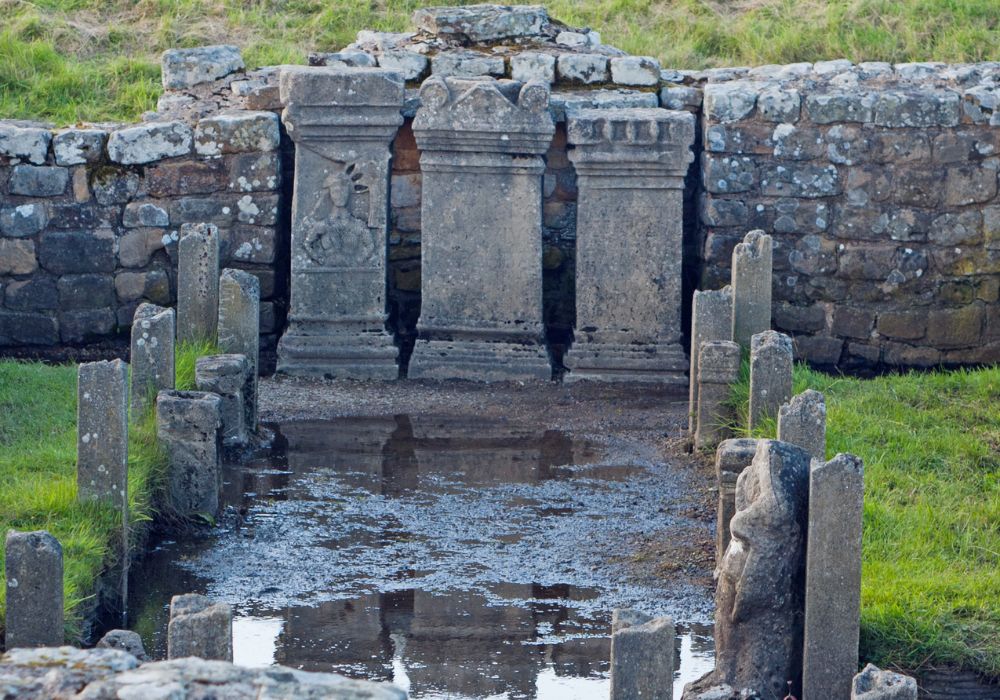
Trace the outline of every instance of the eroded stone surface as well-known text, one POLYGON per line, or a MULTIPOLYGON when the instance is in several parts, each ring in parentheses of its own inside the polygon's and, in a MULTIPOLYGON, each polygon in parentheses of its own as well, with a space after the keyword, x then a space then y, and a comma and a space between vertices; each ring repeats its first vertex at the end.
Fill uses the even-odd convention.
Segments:
POLYGON ((220 238, 217 226, 210 224, 183 224, 181 228, 178 255, 177 342, 215 341, 217 337, 219 298, 219 276, 220 238))
POLYGON ((634 700, 638 698, 654 700, 672 700, 675 626, 671 618, 665 617, 630 624, 620 614, 615 616, 618 623, 612 634, 611 649, 611 700, 634 700))
POLYGON ((243 393, 247 380, 249 366, 246 356, 241 354, 223 354, 201 357, 196 360, 195 373, 196 386, 199 391, 211 392, 220 396, 220 415, 222 423, 223 444, 235 446, 247 443, 247 427, 245 417, 245 405, 243 393))
POLYGON ((806 450, 815 459, 824 460, 826 451, 826 412, 825 399, 822 393, 810 389, 793 397, 790 402, 781 406, 777 418, 777 439, 797 445, 806 450))
POLYGON ((153 162, 164 158, 180 156, 190 153, 192 144, 192 129, 180 121, 153 122, 120 129, 112 132, 108 139, 107 149, 110 159, 114 162, 125 164, 141 164, 153 162))
POLYGON ((915 679, 905 675, 890 671, 884 671, 869 663, 864 669, 853 678, 851 690, 851 700, 915 700, 918 696, 918 687, 915 679))
POLYGON ((196 594, 174 595, 170 605, 170 618, 168 626, 168 659, 178 659, 188 657, 195 657, 208 660, 232 661, 232 607, 224 603, 214 603, 204 596, 196 594))
POLYGON ((783 334, 769 330, 754 335, 751 340, 749 418, 751 431, 769 417, 775 419, 781 406, 791 398, 792 388, 793 352, 791 339, 783 334))
POLYGON ((78 369, 77 436, 77 480, 78 498, 82 500, 95 499, 108 500, 124 513, 127 507, 128 461, 128 364, 118 359, 79 364, 78 369))
POLYGON ((61 544, 47 531, 21 532, 8 530, 5 541, 5 578, 6 592, 5 647, 9 649, 58 645, 62 643, 64 631, 63 592, 63 554, 61 544))
POLYGON ((732 340, 732 289, 728 285, 720 290, 696 290, 693 295, 692 304, 690 369, 689 374, 690 381, 689 392, 689 432, 694 435, 697 425, 698 387, 698 366, 700 349, 703 343, 711 341, 732 340))
POLYGON ((482 42, 510 38, 537 36, 549 21, 545 7, 532 5, 512 6, 481 4, 464 7, 436 7, 419 9, 414 12, 412 20, 418 29, 431 34, 446 36, 469 42, 482 42))
POLYGON ((259 351, 260 317, 260 283, 257 277, 244 271, 226 268, 220 278, 220 295, 218 325, 218 343, 223 352, 241 354, 246 358, 247 364, 245 383, 242 389, 243 409, 243 425, 251 434, 257 430, 258 402, 258 379, 260 371, 259 351))
POLYGON ((772 238, 759 229, 748 233, 741 242, 736 245, 732 254, 732 279, 733 309, 732 318, 733 326, 732 339, 744 348, 749 348, 752 335, 771 329, 772 279, 772 238))
POLYGON ((703 341, 699 347, 698 374, 692 381, 697 381, 696 427, 694 437, 695 447, 699 449, 710 448, 731 434, 731 425, 733 417, 727 407, 732 391, 732 385, 739 379, 740 357, 740 347, 731 341, 703 341))
POLYGON ((187 517, 214 516, 218 510, 221 481, 220 455, 221 443, 221 400, 217 395, 204 392, 163 390, 158 394, 156 403, 157 417, 157 434, 168 455, 167 480, 168 505, 179 515, 187 517))
POLYGON ((161 66, 163 87, 169 89, 183 89, 224 77, 232 73, 243 70, 245 66, 238 47, 231 45, 217 45, 183 49, 171 49, 164 52, 161 58, 161 66))

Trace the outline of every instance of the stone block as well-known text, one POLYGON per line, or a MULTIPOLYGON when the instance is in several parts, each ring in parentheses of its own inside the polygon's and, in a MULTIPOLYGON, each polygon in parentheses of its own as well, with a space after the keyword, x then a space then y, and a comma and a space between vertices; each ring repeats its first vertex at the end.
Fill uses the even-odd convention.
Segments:
POLYGON ((691 343, 689 381, 689 431, 692 435, 696 432, 697 424, 698 390, 698 360, 703 343, 713 341, 727 341, 732 339, 732 289, 728 285, 720 290, 697 290, 693 292, 690 333, 691 343))
POLYGON ((883 671, 869 663, 861 672, 854 676, 851 688, 850 700, 916 700, 918 696, 918 687, 915 679, 909 676, 889 671, 883 671))
POLYGON ((55 197, 63 194, 69 181, 69 172, 66 168, 51 166, 39 166, 23 164, 14 166, 9 183, 11 193, 21 195, 35 197, 55 197))
POLYGON ((21 127, 8 123, 0 123, 0 155, 12 158, 24 159, 32 163, 40 165, 45 163, 52 136, 48 129, 32 127, 21 127))
POLYGON ((204 596, 196 594, 175 595, 171 601, 168 628, 167 659, 179 659, 187 657, 197 657, 203 659, 232 661, 232 609, 228 604, 212 602, 204 596))
POLYGON ((130 353, 131 373, 130 406, 133 419, 138 419, 154 402, 160 390, 173 389, 175 385, 175 313, 173 309, 160 307, 153 304, 143 303, 136 310, 132 320, 130 353))
POLYGON ((184 224, 181 228, 181 234, 178 246, 178 263, 177 338, 179 342, 191 342, 201 340, 215 340, 217 336, 217 322, 218 316, 220 239, 217 227, 211 224, 184 224))
POLYGON ((697 449, 713 448, 719 441, 730 437, 733 417, 727 407, 732 394, 732 386, 739 378, 741 353, 738 345, 730 341, 706 341, 701 343, 698 352, 698 376, 692 380, 698 382, 697 395, 696 420, 694 443, 697 449))
POLYGON ((842 190, 838 171, 835 165, 791 164, 762 166, 760 173, 761 193, 767 196, 812 198, 829 197, 840 194, 842 190))
POLYGON ((377 58, 366 51, 345 49, 338 52, 310 52, 308 56, 308 66, 324 66, 341 68, 356 67, 373 67, 377 65, 377 58))
POLYGON ((555 82, 556 57, 550 54, 531 52, 523 52, 510 57, 512 79, 523 82, 536 81, 551 83, 555 82))
POLYGON ((583 90, 562 91, 550 94, 550 111, 556 120, 562 120, 569 114, 581 109, 658 108, 658 99, 656 94, 652 92, 644 92, 623 88, 615 89, 583 90))
POLYGON ((85 344, 105 339, 115 330, 117 321, 115 313, 110 309, 91 309, 64 311, 60 312, 58 316, 60 337, 63 343, 76 345, 85 344))
POLYGON ((833 311, 832 328, 833 334, 842 337, 865 339, 870 337, 875 318, 874 312, 842 305, 838 305, 833 311))
POLYGON ((983 215, 978 211, 972 209, 957 213, 946 213, 936 217, 931 221, 928 233, 928 240, 936 245, 947 246, 973 245, 982 243, 983 227, 983 215))
POLYGON ((275 263, 277 252, 277 234, 272 227, 237 224, 220 230, 220 263, 224 265, 236 261, 244 263, 271 264, 275 263))
POLYGON ((115 506, 124 516, 128 505, 128 364, 118 359, 111 361, 102 361, 79 364, 78 369, 77 436, 77 496, 79 500, 106 500, 115 506))
POLYGON ((756 106, 760 88, 760 84, 750 81, 734 81, 721 83, 710 83, 704 86, 704 110, 708 122, 733 122, 748 118, 756 106))
POLYGON ((559 80, 564 81, 588 84, 607 82, 609 78, 608 69, 608 58, 600 54, 559 54, 557 61, 557 74, 559 80))
POLYGON ((223 154, 250 152, 265 152, 277 149, 280 143, 279 117, 272 112, 262 111, 234 111, 214 115, 201 119, 194 130, 194 148, 196 153, 203 156, 216 156, 223 154))
POLYGON ((124 164, 145 164, 166 158, 186 155, 191 152, 193 134, 189 126, 178 121, 151 122, 116 130, 110 134, 107 147, 111 161, 124 164))
POLYGON ((222 191, 229 187, 231 180, 226 168, 226 163, 220 158, 210 160, 187 160, 159 163, 144 170, 143 185, 144 191, 154 197, 164 197, 180 195, 205 194, 222 191))
POLYGON ((161 58, 162 83, 164 88, 170 90, 179 90, 189 88, 202 83, 209 82, 225 77, 233 73, 244 70, 245 66, 238 47, 231 45, 216 45, 185 49, 171 49, 164 52, 161 58))
POLYGON ((979 303, 956 309, 932 309, 928 312, 926 340, 932 347, 942 349, 974 346, 980 342, 984 318, 984 309, 979 303))
POLYGON ((777 430, 777 440, 797 445, 809 452, 813 459, 825 460, 826 446, 826 413, 825 398, 822 393, 809 389, 802 393, 794 396, 791 401, 781 406, 778 413, 777 430))
POLYGON ((770 330, 771 322, 772 274, 772 238, 762 231, 756 230, 748 233, 741 242, 734 247, 732 255, 731 282, 733 303, 731 339, 743 348, 749 347, 752 335, 770 330))
POLYGON ((115 301, 115 289, 112 276, 104 274, 74 274, 61 276, 57 282, 61 310, 71 310, 101 308, 113 305, 115 301))
POLYGON ((215 516, 219 507, 219 492, 221 485, 220 453, 221 449, 221 399, 215 393, 163 390, 157 396, 156 402, 158 439, 167 453, 167 504, 175 514, 181 517, 215 516))
POLYGON ((101 160, 103 156, 104 145, 108 135, 106 130, 91 128, 72 128, 56 132, 52 144, 56 164, 60 166, 66 166, 95 163, 101 160))
POLYGON ((555 41, 557 45, 573 48, 583 48, 591 46, 599 46, 601 42, 599 33, 593 30, 582 32, 564 30, 559 32, 556 36, 555 41))
POLYGON ((507 6, 501 5, 481 4, 464 7, 432 7, 419 9, 414 12, 412 22, 419 30, 463 43, 474 43, 538 36, 549 23, 547 11, 544 7, 536 5, 507 6))
POLYGON ((843 351, 844 343, 843 339, 823 335, 805 336, 799 335, 794 340, 795 359, 809 362, 816 365, 832 367, 839 363, 843 351))
POLYGON ((843 93, 807 95, 805 101, 805 112, 815 124, 828 124, 838 122, 849 122, 868 123, 872 121, 877 100, 877 94, 866 92, 847 92, 843 93))
POLYGON ((126 228, 147 227, 166 227, 170 224, 168 212, 155 204, 148 202, 132 202, 127 204, 123 212, 123 224, 126 228))
POLYGON ((756 428, 767 418, 776 418, 781 405, 790 400, 792 392, 793 351, 791 338, 783 334, 768 330, 754 335, 751 341, 749 426, 751 430, 756 428))
POLYGON ((35 272, 38 268, 38 262, 35 251, 35 243, 30 240, 0 239, 0 275, 26 275, 35 272))
POLYGON ((242 270, 224 269, 220 278, 220 296, 218 316, 218 345, 224 352, 244 355, 248 364, 241 396, 244 402, 244 414, 243 423, 247 431, 254 433, 257 429, 257 415, 259 363, 260 309, 260 283, 256 277, 242 270))
POLYGON ((938 127, 956 127, 960 120, 960 102, 958 93, 948 90, 924 90, 922 91, 887 91, 879 93, 873 115, 874 125, 893 128, 912 127, 917 128, 938 127))
POLYGON ((59 308, 59 295, 55 278, 40 274, 36 274, 27 279, 7 282, 6 293, 4 305, 9 309, 34 311, 45 310, 54 310, 59 308))
POLYGON ((111 166, 106 166, 91 170, 90 187, 97 202, 104 206, 110 206, 124 204, 130 201, 136 194, 139 188, 140 179, 138 174, 130 169, 111 166))
POLYGON ((619 56, 610 58, 610 65, 611 79, 615 84, 631 86, 655 86, 659 84, 660 76, 660 62, 654 58, 646 56, 619 56))
POLYGON ((802 306, 794 305, 787 303, 782 303, 775 306, 773 310, 774 324, 778 329, 791 332, 815 332, 826 327, 826 310, 820 305, 802 306))
POLYGON ((735 494, 739 476, 753 461, 759 440, 751 438, 733 438, 722 441, 717 447, 715 459, 716 481, 718 492, 716 532, 716 565, 720 563, 731 539, 730 522, 736 510, 735 494))
POLYGON ((621 624, 620 617, 618 629, 613 631, 611 645, 610 696, 612 700, 634 700, 638 698, 653 700, 672 700, 674 648, 676 629, 672 619, 665 616, 639 624, 621 624))
POLYGON ((281 155, 277 152, 267 152, 262 154, 254 153, 232 155, 229 160, 229 175, 228 190, 243 192, 271 191, 280 189, 282 181, 281 155))
POLYGON ((147 657, 141 637, 137 632, 126 630, 116 629, 108 632, 99 640, 96 646, 97 649, 113 649, 123 651, 135 657, 139 661, 147 661, 147 657))
POLYGON ((0 234, 7 237, 20 238, 32 236, 44 229, 48 219, 47 210, 44 204, 38 203, 28 203, 6 208, 0 209, 0 234))
POLYGON ((954 206, 960 206, 986 202, 994 199, 997 193, 997 168, 995 163, 984 167, 966 166, 948 168, 945 173, 944 192, 944 200, 947 205, 954 206))
POLYGON ((431 60, 431 73, 436 76, 445 77, 471 78, 485 76, 493 76, 502 77, 506 71, 503 56, 490 55, 473 52, 450 52, 435 55, 431 60))
MULTIPOLYGON (((822 133, 815 129, 807 127, 797 127, 791 124, 780 124, 774 129, 772 139, 774 156, 779 159, 786 160, 808 160, 817 158, 825 152, 826 146, 822 133)), ((781 167, 795 167, 789 165, 781 167)))
POLYGON ((682 86, 671 86, 660 89, 660 104, 664 109, 681 110, 700 111, 702 106, 703 98, 702 90, 698 88, 682 86))
POLYGON ((125 231, 118 242, 119 246, 118 256, 120 265, 127 268, 140 268, 146 266, 155 252, 164 248, 168 243, 172 242, 170 235, 158 228, 138 228, 125 231))
POLYGON ((59 330, 57 320, 48 315, 29 313, 0 311, 0 345, 12 346, 29 345, 55 345, 59 343, 59 330))
POLYGON ((237 446, 246 444, 248 437, 245 419, 245 404, 243 392, 246 384, 249 368, 246 356, 239 354, 224 354, 200 357, 196 360, 195 373, 196 386, 199 391, 212 392, 221 398, 220 409, 223 445, 237 446))
POLYGON ((16 648, 61 646, 64 639, 63 555, 61 544, 47 531, 21 532, 10 530, 6 534, 5 547, 6 616, 5 621, 5 648, 9 651, 16 648))
POLYGON ((763 89, 759 94, 757 100, 757 112, 759 117, 768 121, 792 124, 798 121, 801 107, 801 98, 798 90, 776 87, 763 89))
POLYGON ((425 78, 429 71, 430 62, 426 56, 408 50, 388 50, 379 55, 377 59, 379 67, 397 73, 406 81, 419 81, 425 78))
POLYGON ((704 187, 707 192, 720 194, 745 192, 753 189, 757 182, 757 166, 752 158, 737 156, 718 156, 707 152, 702 154, 702 178, 704 187))

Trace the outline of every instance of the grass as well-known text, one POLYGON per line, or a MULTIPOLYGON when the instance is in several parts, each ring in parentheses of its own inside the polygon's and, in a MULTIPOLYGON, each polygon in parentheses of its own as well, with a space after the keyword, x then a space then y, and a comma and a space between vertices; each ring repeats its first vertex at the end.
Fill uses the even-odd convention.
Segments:
MULTIPOLYGON (((26 530, 46 529, 60 541, 64 555, 64 597, 67 641, 79 641, 84 604, 94 596, 95 584, 101 573, 117 563, 121 554, 121 515, 109 504, 76 501, 76 366, 0 361, 0 536, 9 529, 26 530)), ((154 413, 152 409, 131 422, 129 434, 129 511, 130 531, 135 537, 155 515, 166 460, 156 441, 154 413)), ((177 353, 177 388, 194 389, 194 359, 214 351, 212 345, 181 346, 177 353)), ((5 588, 0 586, 0 628, 5 612, 5 588)), ((0 550, 0 569, 5 557, 0 550)))
MULTIPOLYGON (((436 0, 246 0, 34 0, 0 0, 0 117, 47 119, 63 125, 85 120, 136 120, 144 110, 153 109, 159 92, 159 54, 167 48, 231 42, 241 46, 248 67, 303 62, 310 50, 335 50, 351 42, 359 29, 406 31, 412 11, 421 5, 442 4, 436 0)), ((808 61, 845 57, 856 61, 881 60, 898 62, 928 60, 957 62, 1000 60, 1000 5, 994 0, 749 0, 734 3, 713 0, 552 0, 546 4, 551 15, 569 24, 600 29, 604 41, 632 53, 657 56, 666 67, 686 68, 808 61)))
MULTIPOLYGON (((794 377, 795 393, 811 388, 825 393, 828 415, 827 457, 843 451, 861 456, 865 465, 861 640, 861 659, 878 664, 913 670, 929 667, 958 667, 1000 677, 1000 403, 1000 368, 903 374, 868 380, 829 376, 798 365, 794 377)), ((740 424, 745 425, 749 381, 744 377, 733 397, 741 411, 740 424)), ((759 431, 756 437, 774 437, 773 420, 759 431)))

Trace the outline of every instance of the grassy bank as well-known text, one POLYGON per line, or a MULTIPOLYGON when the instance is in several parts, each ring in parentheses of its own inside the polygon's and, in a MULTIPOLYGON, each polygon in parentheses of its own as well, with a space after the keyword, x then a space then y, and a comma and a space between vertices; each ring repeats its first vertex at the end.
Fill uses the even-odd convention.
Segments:
MULTIPOLYGON (((901 375, 867 380, 828 376, 799 365, 795 371, 795 393, 811 388, 825 393, 828 413, 827 457, 845 451, 862 457, 865 464, 861 658, 881 665, 915 669, 928 666, 958 666, 1000 677, 1000 388, 1000 368, 901 375)), ((737 405, 745 408, 749 385, 745 381, 737 388, 737 405)), ((774 436, 773 423, 760 432, 760 436, 774 436)))
MULTIPOLYGON (((0 117, 39 118, 66 124, 81 120, 136 120, 142 111, 153 108, 159 91, 158 55, 167 48, 224 42, 239 44, 250 67, 303 62, 309 50, 334 50, 351 42, 359 29, 406 30, 415 7, 443 3, 427 0, 380 0, 368 3, 345 0, 256 0, 249 2, 202 0, 0 0, 0 117)), ((957 62, 1000 59, 1000 6, 993 0, 762 0, 749 3, 710 2, 705 0, 554 0, 545 3, 552 16, 570 24, 600 29, 604 41, 633 53, 657 56, 665 66, 683 68, 809 61, 845 57, 856 60, 906 61, 935 60, 957 62)))
MULTIPOLYGON (((64 554, 64 592, 68 642, 78 639, 83 605, 94 594, 95 583, 102 571, 118 562, 121 548, 121 526, 119 513, 111 505, 76 501, 76 366, 0 361, 0 537, 9 529, 26 530, 46 529, 61 542, 64 554)), ((153 517, 165 461, 155 439, 155 423, 152 410, 129 425, 129 487, 130 521, 134 535, 153 517)), ((206 353, 207 347, 182 347, 177 354, 177 387, 194 387, 194 358, 206 353)), ((5 589, 0 586, 0 630, 5 612, 5 589)), ((0 546, 0 570, 5 560, 0 546)))

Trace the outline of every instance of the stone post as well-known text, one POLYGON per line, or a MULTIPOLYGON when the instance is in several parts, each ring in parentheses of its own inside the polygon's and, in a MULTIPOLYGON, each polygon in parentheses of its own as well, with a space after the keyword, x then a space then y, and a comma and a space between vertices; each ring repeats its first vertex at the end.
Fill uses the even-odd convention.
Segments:
POLYGON ((862 550, 863 464, 860 458, 846 454, 839 454, 828 462, 813 460, 810 474, 810 496, 806 570, 805 625, 802 700, 823 700, 827 698, 846 698, 851 690, 851 680, 858 663, 862 550))
POLYGON ((422 104, 412 126, 421 155, 422 189, 422 297, 417 340, 409 367, 410 378, 460 378, 483 381, 514 379, 550 379, 551 369, 543 343, 542 300, 542 160, 554 133, 554 123, 548 110, 549 86, 544 83, 431 77, 421 87, 422 104))
POLYGON ((251 434, 256 431, 258 419, 259 335, 260 284, 257 277, 244 271, 226 268, 220 276, 220 298, 218 324, 218 342, 220 349, 226 353, 242 354, 248 363, 245 386, 242 391, 244 406, 244 423, 246 431, 251 434))
POLYGON ((909 676, 889 671, 884 671, 869 663, 861 672, 854 676, 851 689, 850 700, 918 700, 918 687, 915 679, 909 676))
POLYGON ((184 594, 172 597, 170 608, 170 619, 168 625, 168 659, 195 657, 211 660, 233 661, 232 641, 232 609, 228 604, 212 602, 204 596, 196 594, 184 594))
POLYGON ((59 646, 64 643, 63 559, 61 544, 46 531, 20 532, 11 530, 6 533, 5 550, 6 610, 5 623, 5 648, 59 646))
POLYGON ((694 435, 697 425, 698 387, 698 366, 699 350, 705 341, 732 341, 732 298, 731 287, 727 285, 723 289, 706 291, 696 290, 693 295, 692 306, 691 341, 689 384, 689 432, 694 435))
POLYGON ((807 450, 814 459, 825 460, 826 444, 826 415, 825 398, 822 393, 810 389, 793 397, 790 401, 779 408, 777 427, 777 439, 797 445, 807 450))
POLYGON ((757 448, 758 440, 750 438, 735 438, 721 442, 716 451, 716 473, 719 492, 718 496, 716 546, 716 566, 721 563, 724 552, 730 541, 730 522, 736 510, 735 495, 738 477, 752 462, 757 448))
POLYGON ((684 177, 693 158, 694 116, 690 113, 651 108, 583 109, 568 116, 569 157, 577 173, 578 198, 576 238, 576 340, 563 360, 570 371, 563 380, 638 381, 683 384, 688 366, 681 343, 681 312, 683 200, 684 177))
POLYGON ((155 402, 155 397, 160 390, 175 388, 175 310, 143 302, 135 311, 131 332, 131 352, 130 357, 131 373, 130 405, 133 419, 139 419, 146 408, 155 402))
POLYGON ((733 290, 732 339, 744 348, 749 346, 752 336, 770 329, 771 324, 772 274, 772 238, 759 229, 748 233, 742 242, 735 246, 732 257, 731 284, 733 290))
POLYGON ((128 455, 128 364, 118 359, 110 361, 103 361, 79 364, 78 370, 77 443, 77 478, 78 496, 79 500, 106 499, 124 513, 127 507, 128 455))
POLYGON ((781 405, 790 400, 792 393, 793 352, 791 339, 786 335, 768 330, 753 336, 751 342, 749 415, 749 426, 751 430, 756 429, 767 417, 776 418, 781 405))
POLYGON ((631 612, 615 610, 613 619, 611 649, 611 700, 672 700, 675 627, 673 621, 668 617, 653 618, 631 612))
POLYGON ((244 445, 248 439, 245 421, 245 405, 243 393, 249 368, 246 356, 239 354, 223 354, 219 355, 201 357, 196 360, 195 377, 198 391, 215 393, 221 398, 220 409, 222 428, 223 444, 229 446, 244 445))
POLYGON ((217 333, 219 286, 219 271, 220 239, 217 227, 212 224, 182 224, 178 249, 177 283, 178 287, 177 304, 177 342, 215 341, 217 333))
POLYGON ((220 455, 221 398, 213 393, 164 390, 157 396, 157 437, 166 450, 168 457, 167 492, 169 505, 179 516, 215 515, 219 506, 219 492, 221 484, 220 455))
POLYGON ((284 373, 332 378, 391 379, 398 377, 397 350, 386 328, 386 265, 390 145, 403 119, 404 85, 398 73, 372 68, 284 67, 280 79, 280 93, 284 108, 283 121, 296 146, 295 176, 292 212, 290 323, 278 347, 278 370, 284 373))
POLYGON ((715 446, 721 440, 728 436, 730 432, 727 422, 732 419, 726 405, 730 399, 733 384, 739 379, 740 359, 740 347, 731 341, 711 341, 702 343, 699 352, 698 387, 697 422, 694 440, 696 450, 715 446))

